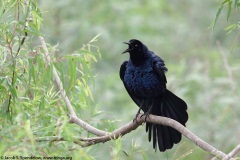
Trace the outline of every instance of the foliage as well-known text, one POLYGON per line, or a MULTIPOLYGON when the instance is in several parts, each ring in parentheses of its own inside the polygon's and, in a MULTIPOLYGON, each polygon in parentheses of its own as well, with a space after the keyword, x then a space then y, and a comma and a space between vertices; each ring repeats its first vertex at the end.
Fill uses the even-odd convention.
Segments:
POLYGON ((1 142, 0 153, 1 156, 17 157, 23 156, 50 157, 54 156, 79 158, 88 159, 94 159, 87 153, 90 149, 82 149, 72 143, 72 137, 79 133, 84 132, 81 129, 68 124, 67 110, 64 104, 61 100, 59 93, 55 86, 52 75, 52 66, 56 65, 67 92, 70 96, 75 107, 80 113, 87 109, 92 110, 89 114, 93 117, 97 114, 96 108, 89 105, 93 99, 89 86, 91 82, 93 83, 92 67, 92 62, 96 62, 99 55, 99 49, 94 44, 98 37, 95 37, 81 48, 77 50, 72 54, 64 55, 54 46, 48 45, 53 57, 53 62, 48 66, 45 62, 43 51, 39 45, 36 38, 41 34, 40 28, 43 20, 40 10, 36 1, 32 0, 28 1, 21 1, 11 0, 9 1, 1 1, 1 24, 0 28, 2 37, 0 46, 1 54, 0 88, 1 88, 0 96, 1 112, 0 120, 1 124, 0 132, 1 142), (46 142, 35 142, 36 138, 53 135, 65 137, 69 142, 52 143, 46 142), (62 125, 56 127, 61 121, 62 125), (65 65, 70 66, 65 69, 65 65))
MULTIPOLYGON (((239 14, 239 10, 240 4, 239 0, 224 0, 221 4, 212 23, 213 24, 211 26, 213 31, 215 27, 219 17, 225 5, 227 8, 227 20, 228 22, 231 17, 234 17, 234 14, 239 14)), ((227 34, 229 34, 235 31, 237 32, 233 41, 232 46, 231 52, 233 52, 235 45, 239 45, 236 43, 240 43, 236 40, 238 40, 240 31, 240 21, 239 17, 236 17, 236 21, 235 21, 224 29, 226 32, 227 30, 227 34)))

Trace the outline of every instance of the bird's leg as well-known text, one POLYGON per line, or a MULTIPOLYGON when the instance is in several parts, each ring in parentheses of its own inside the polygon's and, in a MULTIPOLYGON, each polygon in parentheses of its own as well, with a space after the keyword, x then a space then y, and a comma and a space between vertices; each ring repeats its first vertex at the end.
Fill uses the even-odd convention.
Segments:
POLYGON ((145 123, 146 121, 146 120, 150 113, 152 109, 154 102, 154 100, 153 100, 150 107, 147 112, 146 111, 143 115, 142 114, 140 118, 143 116, 145 116, 145 123))
POLYGON ((144 100, 141 105, 140 104, 139 109, 137 113, 136 112, 136 116, 133 120, 133 123, 135 120, 137 124, 138 123, 137 120, 138 114, 139 116, 141 109, 142 111, 142 107, 144 102, 144 100))
POLYGON ((133 122, 136 121, 137 124, 137 118, 140 113, 141 109, 140 107, 138 111, 136 114, 135 119, 134 117, 133 122))

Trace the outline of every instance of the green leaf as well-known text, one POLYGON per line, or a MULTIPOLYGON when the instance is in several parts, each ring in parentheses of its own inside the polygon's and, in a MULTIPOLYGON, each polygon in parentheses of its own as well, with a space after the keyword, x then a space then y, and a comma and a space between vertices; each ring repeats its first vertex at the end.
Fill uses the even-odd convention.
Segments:
POLYGON ((237 24, 233 24, 224 29, 226 31, 228 31, 227 34, 231 33, 237 26, 237 24))
POLYGON ((66 84, 65 86, 64 72, 63 71, 64 67, 63 63, 54 63, 54 65, 56 68, 59 76, 63 85, 63 88, 65 88, 66 84))
POLYGON ((127 152, 123 150, 122 152, 127 156, 125 157, 130 157, 128 153, 127 152))
POLYGON ((143 160, 147 160, 147 157, 145 153, 143 152, 142 151, 143 160))
POLYGON ((237 42, 240 32, 238 32, 235 37, 233 42, 232 45, 231 49, 230 54, 232 54, 234 50, 236 42, 237 42))
POLYGON ((94 80, 92 74, 91 76, 91 71, 88 65, 85 60, 83 60, 81 59, 80 61, 83 66, 83 68, 88 75, 88 79, 89 77, 94 85, 94 80))
POLYGON ((98 34, 88 42, 91 43, 97 41, 97 38, 102 34, 98 34))
POLYGON ((235 8, 238 7, 239 3, 238 5, 239 0, 235 0, 234 4, 235 8))
POLYGON ((44 108, 45 110, 45 100, 44 95, 43 95, 40 100, 39 107, 39 111, 43 110, 44 108))
POLYGON ((2 1, 1 4, 2 5, 0 13, 0 18, 2 18, 3 13, 4 15, 5 9, 5 1, 2 1))
POLYGON ((214 29, 217 21, 222 10, 223 6, 223 3, 218 9, 217 13, 213 21, 212 26, 212 33, 214 29))
POLYGON ((72 54, 70 55, 65 55, 64 58, 67 59, 78 58, 82 56, 78 54, 72 54))
POLYGON ((32 78, 33 79, 33 83, 36 84, 36 79, 34 66, 32 61, 33 60, 29 58, 28 60, 29 64, 29 87, 31 83, 32 78))
POLYGON ((40 27, 43 20, 43 19, 39 13, 35 11, 31 11, 31 14, 33 19, 33 23, 36 27, 38 31, 40 31, 40 27))
POLYGON ((231 2, 231 0, 226 0, 222 2, 222 5, 226 4, 227 2, 231 2))
POLYGON ((226 30, 231 30, 237 26, 236 24, 233 24, 224 29, 224 30, 228 31, 226 30))
POLYGON ((231 9, 232 1, 229 1, 228 5, 228 9, 227 20, 227 22, 229 18, 231 13, 231 9))
POLYGON ((77 64, 75 60, 76 59, 70 59, 68 62, 70 69, 69 67, 70 71, 69 69, 70 73, 70 78, 69 83, 67 89, 67 91, 71 90, 71 89, 74 85, 76 81, 77 73, 76 75, 77 72, 76 71, 77 65, 75 64, 77 64))
POLYGON ((11 94, 13 102, 14 100, 15 102, 15 100, 17 97, 17 91, 15 87, 14 88, 14 84, 13 86, 10 82, 6 83, 8 84, 9 90, 11 94))

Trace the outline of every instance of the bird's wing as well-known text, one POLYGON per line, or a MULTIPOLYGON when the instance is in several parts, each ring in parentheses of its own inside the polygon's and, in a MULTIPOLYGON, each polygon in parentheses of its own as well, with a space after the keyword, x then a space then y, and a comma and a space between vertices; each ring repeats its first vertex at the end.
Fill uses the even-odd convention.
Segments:
MULTIPOLYGON (((152 66, 154 73, 158 75, 160 81, 164 82, 165 88, 164 94, 161 94, 154 99, 154 103, 151 112, 151 114, 167 117, 175 120, 185 126, 186 123, 188 119, 188 115, 186 111, 187 109, 187 105, 184 101, 168 90, 166 88, 167 79, 166 81, 165 71, 166 73, 167 69, 165 66, 164 61, 159 57, 153 54, 152 59, 152 66)), ((149 140, 150 142, 152 137, 153 141, 153 148, 156 149, 158 142, 159 150, 162 151, 172 148, 173 144, 176 144, 180 142, 181 138, 181 133, 174 129, 173 128, 161 125, 152 124, 147 122, 146 125, 146 131, 149 131, 149 140)))
POLYGON ((152 59, 152 66, 153 70, 159 77, 161 81, 165 82, 165 89, 166 87, 167 80, 165 74, 165 73, 167 70, 167 68, 166 68, 163 60, 159 57, 155 55, 152 59))
POLYGON ((124 82, 124 77, 126 69, 126 68, 128 61, 124 61, 121 66, 120 69, 120 77, 123 82, 124 85, 128 93, 134 102, 140 107, 142 104, 142 102, 143 100, 132 92, 131 91, 126 84, 125 80, 124 82))
POLYGON ((128 61, 124 61, 121 66, 120 69, 120 77, 123 82, 124 82, 124 77, 126 69, 126 67, 128 63, 128 61))

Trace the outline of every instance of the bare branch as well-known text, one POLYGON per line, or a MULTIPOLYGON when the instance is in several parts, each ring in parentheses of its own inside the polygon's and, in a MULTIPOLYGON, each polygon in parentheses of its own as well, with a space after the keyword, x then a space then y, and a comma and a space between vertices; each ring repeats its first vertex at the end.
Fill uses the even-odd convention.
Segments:
MULTIPOLYGON (((238 153, 239 151, 240 153, 240 144, 239 144, 227 155, 229 156, 223 159, 224 160, 229 160, 226 158, 231 157, 232 157, 232 158, 236 156, 238 153)), ((218 158, 214 157, 210 160, 215 160, 218 158)))
MULTIPOLYGON (((221 159, 226 157, 226 158, 230 159, 230 157, 221 151, 215 148, 198 137, 181 124, 178 122, 172 119, 165 117, 156 116, 152 115, 149 115, 146 120, 146 121, 151 123, 165 125, 165 126, 169 126, 177 130, 194 143, 201 148, 211 154, 220 158, 221 159)), ((141 117, 142 114, 140 114, 137 119, 137 122, 139 123, 131 122, 116 130, 110 134, 106 136, 89 138, 83 138, 80 140, 88 142, 88 145, 96 144, 97 143, 104 142, 108 141, 112 139, 116 139, 134 130, 139 126, 145 121, 145 116, 143 116, 141 117)))
POLYGON ((103 131, 96 128, 90 125, 84 121, 79 118, 75 116, 70 116, 69 124, 70 123, 74 123, 80 126, 86 130, 87 131, 97 136, 105 136, 110 134, 109 132, 103 131))
MULTIPOLYGON (((240 152, 240 144, 239 144, 227 155, 230 157, 235 157, 233 156, 237 155, 238 152, 240 152)), ((223 159, 226 160, 228 159, 223 159)))
MULTIPOLYGON (((174 128, 184 135, 184 136, 190 140, 202 149, 216 157, 220 159, 229 160, 233 160, 232 156, 233 156, 239 151, 240 147, 240 146, 237 147, 230 153, 228 155, 219 150, 215 148, 198 137, 181 124, 178 122, 172 119, 166 117, 162 117, 153 115, 149 115, 146 121, 151 123, 164 125, 167 126, 174 128)), ((98 137, 86 138, 74 138, 74 143, 75 143, 83 147, 85 147, 99 143, 103 143, 113 139, 116 139, 123 136, 128 133, 134 130, 143 124, 145 120, 145 116, 141 116, 143 115, 141 113, 137 118, 137 123, 132 121, 110 133, 107 135, 102 136, 98 137)), ((65 139, 61 137, 52 136, 54 137, 41 138, 43 137, 38 138, 37 141, 64 141, 65 139)), ((77 123, 78 119, 76 117, 72 117, 72 123, 77 123)), ((102 134, 102 131, 99 133, 102 134)), ((95 135, 95 131, 94 129, 94 133, 95 135)))
MULTIPOLYGON (((50 136, 46 137, 39 137, 34 140, 38 142, 48 141, 52 142, 59 141, 68 141, 62 137, 56 136, 50 136)), ((79 140, 79 138, 76 138, 72 141, 75 143, 83 147, 86 147, 86 143, 79 140)))

